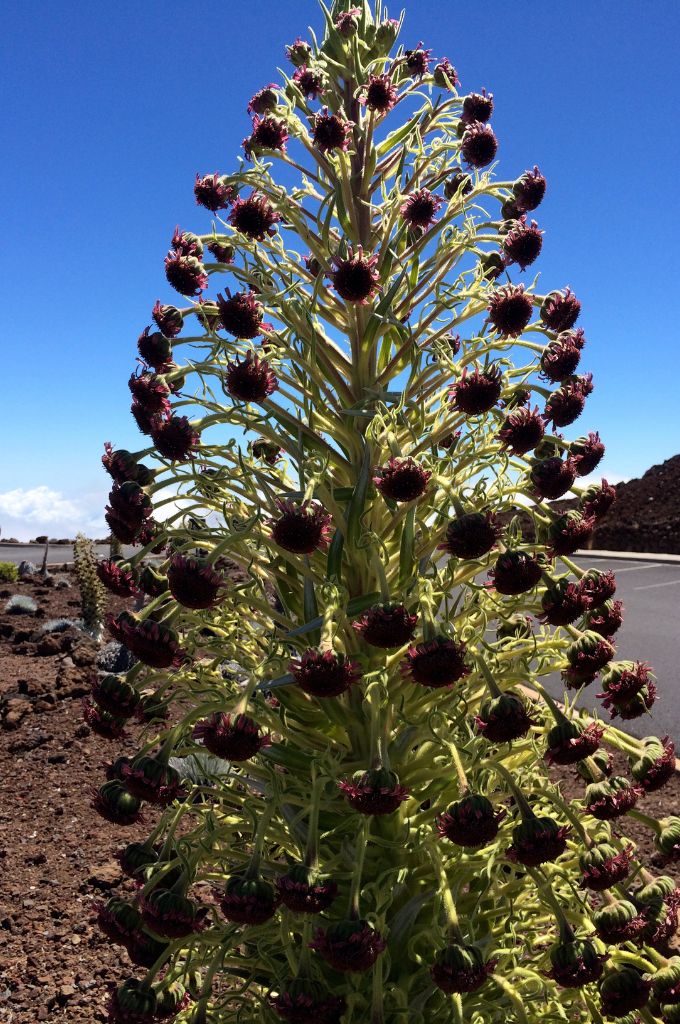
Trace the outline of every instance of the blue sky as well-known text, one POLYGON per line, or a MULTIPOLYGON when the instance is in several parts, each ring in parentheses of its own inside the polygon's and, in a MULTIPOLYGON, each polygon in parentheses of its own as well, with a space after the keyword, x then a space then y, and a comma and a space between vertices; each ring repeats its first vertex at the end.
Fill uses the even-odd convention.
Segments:
MULTIPOLYGON (((101 2, 6 0, 0 42, 2 218, 0 332, 3 366, 0 412, 0 524, 4 537, 103 532, 101 513, 109 485, 99 462, 104 439, 134 450, 140 437, 129 414, 128 378, 134 366, 135 343, 156 298, 174 301, 163 274, 163 259, 175 225, 204 232, 210 220, 193 202, 194 174, 230 170, 249 123, 244 109, 253 91, 277 77, 285 43, 322 22, 314 1, 195 4, 170 0, 101 2)), ((546 289, 570 284, 585 306, 581 321, 589 339, 582 365, 593 372, 597 387, 577 428, 599 429, 608 447, 603 471, 613 479, 634 476, 680 450, 677 407, 679 227, 676 171, 680 162, 680 81, 676 73, 680 17, 678 0, 570 0, 564 2, 410 0, 402 38, 406 46, 422 41, 456 65, 465 92, 487 87, 495 96, 494 126, 499 139, 500 175, 511 179, 536 162, 549 180, 548 196, 536 215, 546 233, 539 268, 546 289)))

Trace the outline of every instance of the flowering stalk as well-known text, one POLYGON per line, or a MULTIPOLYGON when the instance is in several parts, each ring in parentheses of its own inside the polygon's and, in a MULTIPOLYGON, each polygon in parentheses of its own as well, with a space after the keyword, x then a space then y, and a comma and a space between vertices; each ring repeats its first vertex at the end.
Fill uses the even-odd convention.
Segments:
POLYGON ((525 272, 540 256, 544 234, 533 218, 547 187, 538 167, 499 183, 491 175, 499 144, 492 126, 493 96, 461 92, 457 69, 420 44, 395 48, 400 26, 369 0, 335 0, 321 42, 297 39, 286 48, 293 70, 250 98, 252 123, 235 173, 197 176, 195 199, 210 215, 203 234, 176 229, 164 269, 178 305, 157 303, 137 345, 142 366, 129 382, 142 451, 105 450, 104 465, 113 479, 107 518, 114 538, 137 547, 132 559, 100 567, 101 579, 138 597, 137 612, 112 619, 108 628, 138 659, 127 679, 97 683, 102 735, 151 701, 140 756, 114 767, 94 806, 120 828, 138 820, 143 803, 157 808, 152 842, 129 845, 122 859, 140 884, 139 915, 151 974, 119 988, 111 1006, 114 1021, 156 1020, 166 988, 179 982, 188 998, 166 1014, 184 1023, 277 1021, 330 1024, 568 1019, 579 1024, 640 1010, 648 1021, 661 1019, 650 997, 655 950, 677 918, 678 900, 662 878, 643 878, 621 826, 628 814, 653 830, 660 857, 680 858, 680 819, 655 821, 635 804, 670 778, 675 754, 669 739, 636 740, 608 723, 640 717, 655 703, 655 680, 645 663, 617 661, 613 637, 622 619, 613 574, 581 570, 572 559, 615 496, 609 484, 581 486, 605 450, 594 431, 569 442, 561 432, 582 415, 594 384, 580 364, 585 341, 578 300, 569 288, 542 293, 525 272), (542 682, 557 670, 570 690, 598 684, 603 721, 552 700, 542 682), (562 797, 551 766, 574 764, 588 785, 580 798, 562 797), (632 781, 610 774, 605 741, 630 756, 632 781), (597 929, 597 899, 617 919, 597 929), (562 514, 551 503, 570 494, 575 507, 562 514), (532 523, 528 532, 515 512, 521 502, 532 523), (630 941, 612 940, 636 920, 630 941))

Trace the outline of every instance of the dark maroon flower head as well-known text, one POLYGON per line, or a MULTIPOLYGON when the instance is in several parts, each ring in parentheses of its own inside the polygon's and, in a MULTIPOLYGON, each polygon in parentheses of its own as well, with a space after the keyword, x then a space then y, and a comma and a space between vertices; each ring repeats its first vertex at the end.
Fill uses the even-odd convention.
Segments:
POLYGON ((140 532, 145 524, 151 517, 153 509, 150 499, 138 484, 132 481, 127 481, 121 484, 115 483, 109 494, 109 503, 106 507, 105 518, 114 536, 123 543, 133 543, 139 536, 140 532))
POLYGON ((542 575, 542 568, 536 557, 524 551, 508 549, 500 554, 493 568, 489 570, 489 578, 497 593, 512 596, 527 592, 532 589, 540 582, 542 575))
POLYGON ((448 58, 442 58, 436 65, 434 69, 433 76, 434 81, 437 86, 444 89, 454 90, 461 83, 456 70, 450 62, 448 58))
POLYGON ((534 220, 527 226, 525 216, 515 222, 504 238, 503 249, 508 263, 517 263, 522 271, 536 260, 540 254, 543 242, 543 232, 539 230, 537 224, 534 220))
POLYGON ((587 606, 584 602, 582 594, 578 584, 564 579, 552 582, 545 592, 542 598, 542 610, 541 621, 546 622, 554 626, 563 626, 573 624, 586 610, 587 606))
POLYGON ((285 152, 287 142, 289 137, 285 121, 273 117, 269 115, 261 116, 257 115, 253 119, 251 135, 244 140, 243 147, 247 159, 251 159, 253 154, 258 155, 261 151, 270 152, 285 152))
POLYGON ((581 309, 581 304, 568 286, 564 291, 553 291, 545 297, 540 310, 542 322, 548 330, 559 333, 570 330, 574 325, 579 316, 581 309))
POLYGON ((480 255, 479 260, 479 268, 483 278, 488 281, 494 281, 501 276, 506 269, 507 265, 506 259, 501 252, 491 251, 480 255))
POLYGON ((177 770, 153 757, 144 755, 123 766, 121 773, 124 786, 133 796, 158 806, 166 806, 173 802, 182 793, 181 779, 177 770))
POLYGON ((630 784, 626 778, 621 776, 613 776, 609 779, 591 783, 586 787, 585 800, 587 812, 599 820, 608 821, 621 817, 634 807, 643 791, 640 787, 630 784))
MULTIPOLYGON (((236 250, 232 244, 228 243, 222 243, 216 240, 213 240, 206 243, 206 248, 214 257, 217 262, 227 265, 233 264, 236 250)), ((217 330, 222 326, 219 317, 206 320, 206 327, 213 330, 217 330)))
POLYGON ((160 332, 149 333, 150 328, 146 327, 138 339, 137 346, 140 355, 144 362, 155 369, 159 369, 165 366, 172 356, 172 342, 160 332))
POLYGON ((102 583, 110 592, 123 597, 134 597, 137 592, 135 578, 128 564, 119 559, 105 559, 97 563, 97 576, 102 583))
POLYGON ((145 565, 139 576, 139 590, 149 597, 155 598, 168 591, 168 585, 167 576, 150 565, 145 565))
POLYGON ((202 206, 212 212, 216 212, 221 209, 226 209, 234 199, 236 194, 235 188, 227 182, 226 176, 221 177, 215 172, 214 174, 201 176, 197 174, 194 189, 197 204, 202 206))
POLYGON ((306 41, 298 36, 292 44, 286 45, 285 50, 287 58, 295 67, 300 67, 309 63, 313 55, 312 46, 306 41))
POLYGON ((145 371, 140 374, 132 374, 129 380, 128 385, 135 401, 151 414, 163 412, 168 408, 168 398, 171 393, 170 388, 161 375, 145 371))
POLYGON ((579 365, 581 354, 581 349, 574 341, 570 333, 564 333, 548 343, 541 356, 540 363, 541 370, 540 377, 553 383, 559 383, 572 376, 579 365))
POLYGON ((539 500, 555 500, 561 497, 570 490, 576 478, 576 467, 570 458, 563 460, 558 456, 557 456, 535 462, 530 473, 530 478, 536 495, 539 500))
POLYGON ((566 848, 567 838, 571 830, 569 826, 559 826, 553 819, 546 817, 532 817, 523 821, 514 828, 512 835, 513 841, 507 852, 507 857, 511 860, 532 867, 557 860, 566 848))
POLYGON ((247 109, 248 113, 261 116, 271 112, 276 108, 278 101, 277 91, 279 87, 274 83, 270 83, 259 90, 252 96, 248 104, 247 109))
POLYGON ((332 517, 318 502, 304 502, 298 505, 290 501, 278 500, 277 504, 280 514, 278 518, 270 521, 272 539, 283 549, 296 554, 311 554, 319 548, 325 548, 328 543, 332 517))
POLYGON ((390 76, 386 74, 377 75, 371 74, 369 78, 363 101, 369 109, 383 115, 389 112, 397 103, 398 93, 390 76))
POLYGON ((360 8, 355 7, 339 14, 334 23, 335 27, 343 37, 348 38, 355 34, 359 26, 362 12, 360 8))
POLYGON ((339 296, 347 302, 365 304, 372 298, 378 288, 379 276, 375 268, 379 258, 375 255, 365 258, 362 248, 358 246, 356 255, 350 250, 346 259, 342 259, 338 257, 333 257, 334 270, 330 275, 332 283, 339 296))
POLYGON ((600 464, 605 452, 605 445, 601 442, 599 433, 591 432, 585 437, 581 437, 570 444, 570 456, 576 467, 577 476, 587 476, 600 464))
POLYGON ((412 227, 427 229, 434 223, 437 213, 443 202, 441 198, 426 188, 422 188, 410 194, 400 208, 400 212, 406 223, 412 227))
POLYGON ((578 584, 585 604, 590 608, 597 608, 616 594, 616 579, 612 570, 602 571, 595 569, 589 569, 583 576, 578 584))
POLYGON ((176 633, 168 627, 151 619, 140 620, 124 611, 115 619, 109 619, 110 629, 115 638, 121 642, 143 663, 155 668, 179 667, 185 658, 185 650, 178 644, 176 633))
POLYGON ((548 975, 560 986, 564 988, 579 988, 599 980, 603 972, 603 964, 607 960, 606 956, 598 954, 592 942, 588 941, 572 939, 561 942, 551 950, 550 956, 551 964, 551 969, 548 975))
POLYGON ((162 334, 167 339, 171 339, 177 336, 181 331, 183 324, 183 318, 180 310, 173 306, 165 304, 161 304, 157 299, 152 311, 152 317, 162 334))
POLYGON ((105 453, 102 457, 102 464, 115 483, 121 484, 131 480, 143 487, 147 486, 153 480, 154 472, 144 465, 137 462, 137 458, 125 449, 114 450, 110 442, 104 442, 105 453))
POLYGON ((413 646, 408 650, 402 671, 415 683, 428 687, 437 688, 449 687, 471 672, 465 661, 466 646, 441 634, 433 639, 413 646))
POLYGON ((296 980, 286 985, 285 990, 271 1000, 270 1004, 277 1015, 290 1024, 339 1024, 346 1008, 346 1000, 342 997, 328 996, 325 989, 321 986, 305 980, 296 980))
POLYGON ((267 360, 262 360, 249 349, 245 359, 231 362, 227 365, 225 373, 226 389, 231 397, 243 402, 262 402, 278 388, 278 381, 267 360))
POLYGON ((447 451, 454 450, 462 434, 460 429, 446 435, 438 440, 437 445, 438 447, 447 451))
POLYGON ((169 416, 171 409, 170 402, 166 400, 162 414, 150 412, 135 399, 131 406, 131 412, 134 418, 138 428, 142 434, 150 435, 152 431, 162 420, 163 416, 169 416))
POLYGON ((515 182, 512 188, 515 205, 522 211, 532 211, 540 205, 545 195, 547 183, 545 178, 540 172, 536 165, 532 170, 527 170, 515 182))
POLYGON ((146 982, 133 979, 127 979, 112 992, 108 1008, 109 1021, 118 1024, 150 1024, 158 1020, 157 1013, 157 999, 154 991, 146 982))
POLYGON ((641 695, 646 698, 651 697, 650 708, 656 693, 649 665, 640 662, 620 661, 610 665, 602 677, 603 692, 597 695, 603 699, 603 707, 611 710, 612 717, 618 716, 629 718, 637 717, 644 712, 648 701, 644 699, 642 707, 637 698, 641 695), (624 714, 629 707, 634 714, 624 714))
POLYGON ((263 309, 252 291, 246 292, 236 292, 233 297, 227 288, 224 296, 218 295, 216 300, 219 310, 220 321, 225 331, 235 337, 246 340, 252 340, 260 334, 263 320, 263 309))
POLYGON ((360 813, 370 816, 380 816, 394 813, 408 797, 409 791, 400 784, 396 773, 383 768, 355 772, 351 781, 340 781, 339 790, 345 795, 350 806, 360 813))
POLYGON ((171 249, 183 256, 192 256, 201 261, 203 254, 203 244, 199 236, 191 232, 182 231, 179 226, 176 226, 171 242, 171 249))
POLYGON ((645 793, 654 792, 666 785, 675 774, 675 745, 666 735, 662 739, 652 736, 643 738, 641 754, 637 759, 631 759, 631 773, 636 782, 643 787, 645 793))
POLYGON ((643 919, 634 904, 627 900, 616 900, 611 903, 605 904, 593 914, 592 920, 599 938, 608 945, 631 941, 635 941, 644 923, 643 919))
POLYGON ((295 913, 306 914, 313 914, 320 913, 329 908, 337 896, 338 887, 334 881, 325 876, 321 876, 317 870, 303 864, 294 864, 285 874, 277 879, 276 886, 281 901, 287 908, 295 913))
POLYGON ((567 648, 566 657, 570 666, 578 672, 589 676, 593 676, 610 662, 615 654, 615 649, 612 643, 606 638, 594 632, 585 631, 567 648))
POLYGON ((358 665, 346 658, 345 654, 338 654, 330 650, 323 651, 311 648, 304 652, 301 659, 291 661, 290 670, 296 682, 305 693, 318 698, 336 697, 349 690, 352 685, 360 681, 361 675, 358 665))
POLYGON ((498 141, 491 126, 477 121, 473 121, 467 125, 461 140, 460 149, 461 155, 467 167, 479 169, 486 167, 494 160, 498 147, 498 141))
POLYGON ((272 885, 263 879, 245 874, 230 876, 224 892, 216 894, 224 917, 231 922, 248 925, 260 925, 271 919, 275 913, 280 901, 279 897, 272 885))
POLYGON ((619 600, 614 601, 608 600, 597 609, 588 614, 587 619, 587 628, 604 636, 609 637, 613 636, 621 626, 623 621, 623 603, 619 600))
POLYGON ((170 592, 178 602, 186 607, 194 609, 205 609, 213 607, 219 600, 225 584, 224 577, 205 561, 178 554, 172 557, 167 576, 170 592))
POLYGON ((131 879, 143 879, 145 869, 158 863, 158 850, 147 846, 143 843, 128 843, 118 854, 118 861, 124 874, 131 879))
POLYGON ((214 712, 208 718, 197 723, 193 731, 193 738, 201 741, 207 750, 215 756, 231 762, 240 762, 245 761, 256 755, 263 748, 271 745, 271 734, 263 734, 258 724, 251 718, 244 714, 233 715, 222 712, 214 712))
POLYGON ((166 277, 171 286, 181 294, 185 296, 195 296, 208 287, 208 276, 201 261, 196 256, 186 256, 179 252, 172 250, 165 259, 165 269, 166 277))
POLYGON ((516 694, 510 691, 484 701, 478 716, 474 719, 477 729, 487 741, 494 743, 505 743, 524 737, 535 722, 529 713, 522 699, 516 694))
POLYGON ((323 92, 325 85, 325 79, 323 74, 320 70, 303 65, 294 72, 292 79, 305 98, 318 99, 323 92))
POLYGON ((106 675, 95 675, 92 680, 91 694, 93 698, 102 709, 110 714, 122 719, 132 717, 139 701, 139 695, 133 686, 123 677, 111 674, 106 675))
POLYGON ((488 319, 496 330, 504 337, 517 337, 521 335, 531 319, 533 309, 532 298, 524 292, 524 285, 506 285, 496 291, 491 295, 488 309, 488 319))
POLYGON ((498 367, 492 366, 484 370, 475 369, 472 373, 468 373, 468 367, 464 368, 460 377, 449 389, 450 403, 458 410, 469 416, 482 415, 495 406, 501 396, 503 385, 502 370, 498 367))
POLYGON ((680 904, 680 890, 675 889, 664 899, 659 894, 644 902, 637 893, 637 900, 641 905, 642 926, 636 940, 642 945, 646 945, 662 953, 667 953, 669 941, 673 938, 677 930, 679 917, 678 908, 680 904))
POLYGON ((497 960, 485 961, 482 952, 476 946, 458 943, 448 946, 438 952, 434 963, 430 969, 430 974, 436 986, 447 994, 476 992, 494 971, 497 960))
POLYGON ((620 1018, 646 1006, 651 990, 651 977, 634 967, 624 964, 606 975, 600 985, 601 1009, 605 1016, 620 1018))
POLYGON ((322 153, 330 153, 336 150, 347 151, 351 140, 353 123, 334 113, 329 113, 328 108, 325 107, 315 115, 312 127, 312 137, 313 145, 322 153))
POLYGON ((575 722, 566 720, 555 725, 548 733, 548 747, 544 756, 547 764, 571 765, 595 753, 599 748, 604 729, 596 723, 591 723, 584 728, 575 722))
POLYGON ((462 847, 473 848, 489 845, 497 836, 500 823, 507 813, 503 809, 496 811, 490 801, 483 795, 469 793, 456 802, 452 803, 445 812, 437 816, 435 823, 439 835, 462 847))
POLYGON ((461 116, 461 120, 465 125, 469 125, 475 122, 488 122, 492 115, 494 107, 493 94, 487 94, 486 89, 482 89, 481 94, 475 93, 468 94, 463 100, 461 116))
POLYGON ((572 554, 580 548, 585 547, 592 536, 596 520, 584 516, 580 511, 572 510, 555 519, 549 529, 549 550, 552 557, 572 554))
POLYGON ((409 502, 420 498, 426 491, 431 474, 412 458, 398 458, 392 457, 386 465, 377 468, 373 481, 378 491, 386 498, 398 502, 409 502))
POLYGON ((117 740, 125 737, 125 719, 111 714, 85 698, 82 703, 84 722, 101 738, 109 740, 117 740))
POLYGON ((627 878, 633 854, 633 846, 631 845, 619 851, 608 842, 600 842, 580 855, 579 862, 582 875, 582 885, 594 891, 602 891, 612 887, 627 878))
POLYGON ((343 972, 364 972, 369 970, 386 947, 386 943, 380 934, 365 920, 353 918, 344 920, 331 925, 326 930, 318 928, 310 945, 333 970, 343 972))
POLYGON ((141 917, 134 905, 119 897, 113 897, 105 903, 96 902, 93 907, 97 916, 97 925, 104 935, 116 944, 125 946, 131 939, 136 929, 140 927, 141 917))
POLYGON ((444 184, 444 194, 447 200, 453 199, 459 192, 462 197, 472 192, 474 186, 471 177, 462 171, 456 171, 447 178, 444 184))
POLYGON ((103 818, 113 824, 127 827, 141 820, 141 802, 129 793, 119 780, 109 780, 95 792, 92 804, 93 809, 103 818))
POLYGON ((424 49, 420 41, 415 49, 411 50, 405 50, 404 55, 405 64, 412 77, 422 77, 429 72, 429 67, 432 51, 431 49, 424 49))
POLYGON ((606 479, 602 479, 601 485, 592 484, 582 495, 580 504, 585 515, 594 516, 597 521, 603 518, 614 503, 617 495, 616 488, 608 483, 606 479))
POLYGON ((164 419, 154 424, 151 430, 151 437, 158 452, 161 456, 171 461, 181 462, 188 461, 194 457, 200 441, 200 434, 196 431, 187 417, 170 414, 164 419))
POLYGON ((375 605, 366 611, 353 624, 353 628, 362 636, 365 641, 372 646, 387 650, 401 647, 412 639, 418 619, 418 615, 409 613, 405 605, 395 604, 375 605))
POLYGON ((281 220, 280 215, 262 194, 254 190, 247 199, 238 198, 234 201, 227 220, 236 230, 250 239, 263 240, 268 236, 274 235, 276 231, 275 224, 281 220))
POLYGON ((267 438, 261 437, 252 442, 250 446, 251 453, 254 458, 261 460, 272 466, 276 464, 281 458, 282 450, 280 446, 269 440, 267 438))
POLYGON ((494 547, 502 531, 493 512, 488 511, 461 514, 449 522, 446 533, 446 541, 437 548, 454 557, 466 559, 475 559, 483 557, 494 547))
POLYGON ((532 409, 527 405, 516 410, 508 415, 496 437, 512 454, 523 455, 536 448, 544 436, 545 432, 545 423, 536 406, 532 409))
POLYGON ((139 898, 139 905, 144 923, 156 934, 169 939, 185 937, 201 930, 204 920, 207 915, 207 908, 201 908, 192 900, 168 889, 158 888, 139 898))

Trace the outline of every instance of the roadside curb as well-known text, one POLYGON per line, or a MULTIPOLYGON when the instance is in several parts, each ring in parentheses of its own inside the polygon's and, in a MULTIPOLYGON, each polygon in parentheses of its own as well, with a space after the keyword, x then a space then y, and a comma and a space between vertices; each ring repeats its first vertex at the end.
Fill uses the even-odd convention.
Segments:
POLYGON ((636 560, 649 561, 663 563, 673 563, 680 564, 680 555, 672 554, 642 552, 612 551, 597 549, 582 549, 576 552, 577 556, 585 558, 589 556, 615 560, 636 560))

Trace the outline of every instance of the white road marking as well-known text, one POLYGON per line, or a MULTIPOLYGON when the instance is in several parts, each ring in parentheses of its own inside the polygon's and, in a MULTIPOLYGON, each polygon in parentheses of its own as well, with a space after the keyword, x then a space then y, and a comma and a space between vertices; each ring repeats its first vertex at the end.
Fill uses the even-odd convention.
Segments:
POLYGON ((671 585, 675 585, 680 584, 680 579, 672 581, 668 581, 654 584, 636 587, 632 588, 636 591, 651 589, 659 587, 663 587, 671 585))
POLYGON ((664 567, 667 563, 648 563, 627 567, 622 569, 612 568, 616 576, 624 572, 645 570, 664 567))

